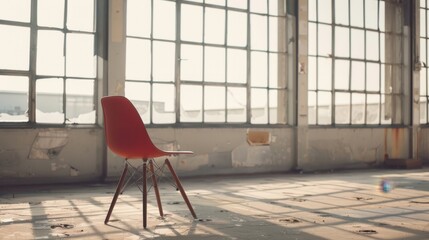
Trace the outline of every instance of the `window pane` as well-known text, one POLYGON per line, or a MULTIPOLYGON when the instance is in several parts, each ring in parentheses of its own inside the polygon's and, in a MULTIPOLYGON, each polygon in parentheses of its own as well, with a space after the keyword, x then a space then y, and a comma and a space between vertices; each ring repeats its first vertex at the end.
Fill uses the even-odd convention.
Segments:
POLYGON ((205 62, 204 71, 205 81, 208 82, 225 82, 225 49, 223 48, 211 47, 205 47, 205 62))
POLYGON ((350 12, 351 16, 351 20, 350 25, 359 27, 363 27, 363 5, 364 1, 360 0, 350 0, 350 7, 351 11, 350 12))
POLYGON ((204 90, 204 121, 207 122, 225 122, 225 87, 216 87, 207 86, 204 90))
POLYGON ((242 46, 242 47, 246 46, 247 42, 247 16, 245 13, 233 11, 228 11, 228 31, 227 35, 228 39, 227 44, 231 46, 242 46))
POLYGON ((175 65, 175 44, 169 42, 153 41, 153 79, 156 81, 163 81, 172 82, 174 81, 175 65))
POLYGON ((280 54, 270 53, 269 56, 269 87, 272 88, 278 88, 276 87, 285 88, 286 86, 286 76, 284 76, 283 67, 278 67, 280 63, 280 66, 285 63, 285 58, 286 58, 285 54, 280 54), (278 72, 281 71, 280 73, 278 72))
POLYGON ((365 116, 365 94, 355 93, 353 93, 352 96, 352 124, 364 124, 365 116))
POLYGON ((37 24, 40 26, 63 28, 64 24, 64 0, 38 0, 37 3, 37 12, 38 10, 37 19, 37 24))
POLYGON ((367 91, 380 91, 380 68, 379 64, 366 62, 366 68, 367 66, 366 75, 366 79, 367 77, 366 83, 366 87, 367 91))
POLYGON ((331 56, 332 54, 332 30, 331 26, 319 24, 318 43, 318 54, 322 56, 331 56))
POLYGON ((367 124, 377 124, 379 123, 380 103, 380 96, 377 94, 368 94, 367 97, 367 109, 366 113, 367 115, 367 119, 366 117, 367 124))
POLYGON ((227 67, 227 81, 231 83, 246 83, 247 79, 246 80, 247 70, 247 54, 245 50, 229 49, 227 49, 228 60, 227 61, 228 66, 227 67))
POLYGON ((185 85, 181 85, 181 93, 180 102, 181 100, 180 109, 180 118, 181 122, 202 122, 202 86, 185 85))
POLYGON ((338 24, 345 25, 349 25, 349 7, 348 5, 349 1, 340 0, 336 0, 335 3, 335 22, 338 24))
POLYGON ((154 20, 153 29, 153 37, 156 38, 162 39, 175 40, 175 19, 176 17, 175 2, 166 1, 162 0, 153 1, 154 7, 153 11, 154 17, 153 22, 154 20))
POLYGON ((309 22, 308 25, 308 54, 311 55, 316 55, 317 53, 317 39, 318 37, 317 32, 316 30, 318 25, 314 23, 309 22))
POLYGON ((127 35, 132 36, 146 37, 150 37, 151 31, 151 0, 127 0, 127 25, 126 23, 127 31, 127 35))
POLYGON ((279 95, 284 95, 286 91, 270 90, 269 91, 269 123, 272 124, 281 123, 285 123, 283 119, 278 119, 284 117, 278 114, 287 110, 285 108, 286 107, 282 100, 284 99, 284 97, 280 98, 279 99, 279 95), (284 108, 280 110, 279 108, 284 108))
POLYGON ((37 71, 36 71, 38 75, 51 75, 64 76, 64 34, 60 31, 38 30, 37 51, 37 71))
POLYGON ((316 80, 317 76, 317 58, 315 57, 308 57, 308 89, 312 90, 316 90, 317 88, 317 84, 316 80))
POLYGON ((348 28, 340 27, 335 27, 335 55, 339 57, 349 57, 349 30, 348 28))
POLYGON ((251 123, 260 124, 264 124, 268 123, 268 117, 267 94, 267 90, 263 89, 253 89, 255 88, 251 89, 251 123))
POLYGON ((247 92, 246 88, 231 87, 227 87, 227 122, 245 122, 247 114, 246 110, 247 102, 247 92))
POLYGON ((308 0, 308 17, 309 21, 317 21, 317 0, 308 0))
MULTIPOLYGON (((30 20, 31 0, 0 0, 0 19, 7 20, 23 22, 30 22, 30 20)), ((6 35, 0 34, 2 37, 6 35)))
POLYGON ((5 25, 0 25, 0 51, 1 55, 0 60, 0 69, 21 70, 28 70, 29 68, 30 37, 30 29, 26 27, 9 26, 5 25))
POLYGON ((85 77, 95 77, 95 66, 94 43, 94 36, 89 34, 67 34, 66 59, 66 72, 68 76, 85 77))
POLYGON ((175 88, 173 84, 153 84, 153 123, 175 123, 175 88))
POLYGON ((317 102, 316 104, 317 97, 316 92, 312 91, 309 91, 308 94, 308 124, 316 124, 316 112, 317 102))
POLYGON ((338 124, 349 124, 350 122, 350 93, 336 93, 335 98, 335 123, 338 124))
POLYGON ((331 90, 332 88, 332 60, 327 58, 318 58, 318 89, 321 90, 331 90))
POLYGON ((335 63, 335 89, 338 89, 349 90, 350 70, 349 71, 350 62, 345 60, 336 60, 335 63))
POLYGON ((143 122, 149 124, 150 122, 150 106, 151 92, 150 85, 151 84, 147 83, 125 82, 125 95, 134 105, 139 113, 140 117, 142 118, 143 122))
POLYGON ((256 15, 252 14, 251 17, 250 21, 251 21, 250 27, 251 35, 251 49, 260 50, 267 50, 267 17, 265 16, 256 15))
POLYGON ((0 122, 24 122, 28 121, 28 101, 29 81, 28 77, 0 75, 0 122))
POLYGON ((378 25, 378 0, 366 0, 365 3, 365 26, 366 28, 377 29, 378 25))
POLYGON ((267 0, 257 0, 255 1, 250 1, 250 10, 251 12, 260 13, 267 13, 267 0))
POLYGON ((268 84, 267 78, 268 76, 268 64, 267 53, 265 52, 252 52, 251 55, 251 86, 254 87, 266 87, 268 84))
POLYGON ((225 10, 210 8, 206 8, 205 13, 205 27, 204 29, 205 33, 205 37, 204 39, 206 43, 220 44, 224 44, 225 40, 225 10))
MULTIPOLYGON (((351 40, 352 38, 351 47, 351 57, 354 58, 362 59, 364 58, 365 50, 364 46, 365 42, 364 31, 362 30, 351 29, 351 40)), ((378 42, 373 42, 371 43, 368 44, 377 44, 378 46, 378 42)))
POLYGON ((94 80, 67 79, 66 82, 66 119, 67 123, 76 124, 94 124, 96 119, 94 101, 94 80))
POLYGON ((379 42, 378 33, 373 31, 366 31, 366 59, 371 60, 379 60, 379 42))
POLYGON ((67 3, 67 10, 68 8, 67 17, 67 28, 73 30, 83 31, 94 32, 94 24, 95 26, 94 19, 94 0, 69 0, 67 3))
POLYGON ((227 0, 227 3, 228 7, 239 8, 243 9, 247 9, 247 0, 227 0))
POLYGON ((212 4, 216 5, 225 6, 225 0, 205 0, 205 3, 208 4, 212 4))
POLYGON ((136 80, 150 80, 151 68, 151 56, 150 41, 146 40, 127 38, 126 53, 126 78, 136 80))
POLYGON ((46 79, 38 79, 36 82, 36 122, 41 123, 64 123, 63 93, 63 79, 59 78, 48 78, 46 79))
POLYGON ((354 90, 364 90, 365 88, 365 64, 364 62, 356 61, 352 61, 351 77, 352 77, 351 85, 351 89, 354 90))
MULTIPOLYGON (((332 21, 332 8, 331 1, 319 1, 321 0, 317 1, 319 2, 317 8, 318 6, 318 18, 319 22, 331 23, 332 21)), ((344 0, 340 0, 342 1, 344 0)))
POLYGON ((202 27, 203 19, 203 8, 200 6, 195 6, 186 4, 182 4, 181 9, 181 40, 187 41, 202 42, 202 38, 203 36, 202 32, 203 26, 202 27))
POLYGON ((331 119, 332 111, 332 96, 331 92, 318 92, 317 97, 318 104, 317 108, 318 112, 318 124, 323 125, 331 124, 332 123, 331 119))
POLYGON ((181 79, 183 80, 202 81, 202 58, 203 54, 202 51, 202 47, 203 46, 182 44, 181 47, 181 79))

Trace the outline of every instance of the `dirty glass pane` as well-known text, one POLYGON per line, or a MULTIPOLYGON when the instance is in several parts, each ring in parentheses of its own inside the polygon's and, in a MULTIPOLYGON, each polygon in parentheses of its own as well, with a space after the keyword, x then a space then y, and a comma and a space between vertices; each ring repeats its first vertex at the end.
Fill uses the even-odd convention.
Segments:
POLYGON ((180 71, 181 76, 181 80, 202 81, 203 57, 203 50, 202 46, 198 45, 194 45, 182 44, 181 47, 181 73, 180 71))
POLYGON ((66 70, 67 76, 82 77, 95 77, 96 63, 95 65, 94 42, 94 35, 90 34, 75 34, 71 33, 67 34, 66 57, 66 70))
MULTIPOLYGON (((362 59, 364 58, 365 50, 364 45, 365 47, 365 37, 364 32, 363 30, 351 29, 351 40, 352 38, 351 47, 351 57, 354 58, 362 59)), ((368 42, 368 44, 376 44, 378 47, 378 41, 376 42, 368 42)))
POLYGON ((267 53, 265 52, 251 52, 251 86, 254 87, 266 87, 268 84, 267 78, 268 76, 268 64, 267 53))
POLYGON ((318 86, 317 86, 319 90, 331 90, 332 88, 332 60, 329 58, 318 58, 318 86))
POLYGON ((383 63, 385 63, 385 34, 383 33, 380 34, 380 40, 379 38, 380 44, 380 61, 383 63))
POLYGON ((67 79, 66 82, 66 123, 71 124, 94 124, 96 118, 94 100, 94 80, 67 79))
POLYGON ((365 88, 365 63, 360 61, 352 61, 351 72, 351 90, 364 90, 365 88))
POLYGON ((335 96, 335 123, 338 124, 350 124, 350 93, 341 93, 337 92, 335 96))
POLYGON ((175 34, 176 28, 175 30, 176 15, 175 2, 161 0, 152 1, 154 5, 153 14, 153 36, 154 38, 171 40, 175 40, 175 34))
POLYGON ((29 81, 28 77, 18 76, 14 76, 0 75, 0 122, 28 122, 28 101, 29 81))
POLYGON ((349 52, 350 45, 349 40, 349 28, 339 27, 335 27, 335 53, 336 57, 349 57, 350 53, 349 52))
POLYGON ((279 74, 279 70, 278 65, 280 64, 284 64, 285 59, 283 57, 285 56, 282 54, 269 53, 269 86, 270 88, 274 88, 281 87, 281 88, 286 87, 286 83, 285 79, 286 77, 282 74, 284 73, 279 74))
POLYGON ((388 124, 392 123, 391 113, 390 109, 387 110, 386 108, 390 108, 391 106, 387 104, 386 103, 386 98, 392 99, 392 96, 387 94, 382 94, 381 97, 381 123, 384 124, 388 124))
MULTIPOLYGON (((250 25, 251 49, 258 50, 267 50, 267 35, 268 31, 267 26, 267 17, 258 15, 252 14, 250 20, 250 25)), ((258 1, 253 1, 256 2, 258 1)))
POLYGON ((0 69, 21 70, 29 70, 30 43, 30 28, 24 27, 1 25, 0 23, 0 55, 1 53, 0 62, 0 69))
POLYGON ((204 80, 207 82, 225 82, 225 50, 224 48, 216 47, 205 47, 205 55, 204 76, 204 80))
POLYGON ((65 62, 64 53, 64 35, 61 31, 43 30, 38 30, 37 51, 37 69, 36 71, 38 75, 49 75, 64 76, 64 60, 65 62))
POLYGON ((125 84, 125 96, 133 103, 137 110, 144 123, 149 124, 150 122, 150 95, 151 91, 150 84, 148 83, 130 82, 126 81, 125 84))
MULTIPOLYGON (((281 107, 285 112, 286 108, 286 107, 283 101, 285 99, 279 99, 280 96, 279 95, 283 94, 284 96, 284 91, 273 90, 269 90, 269 122, 270 124, 274 124, 279 123, 279 117, 281 118, 284 116, 280 116, 279 113, 279 107, 281 107)), ((280 122, 283 123, 285 122, 280 122)))
POLYGON ((225 40, 225 10, 219 9, 210 8, 206 8, 205 11, 205 20, 204 37, 204 41, 207 43, 220 44, 224 44, 225 40))
POLYGON ((420 97, 420 123, 422 124, 426 124, 428 120, 427 119, 427 115, 428 105, 427 98, 426 96, 424 97, 420 97))
MULTIPOLYGON (((31 6, 31 0, 0 0, 0 19, 5 20, 17 21, 22 22, 30 22, 31 6)), ((1 36, 5 36, 2 34, 0 34, 1 36)))
POLYGON ((153 84, 153 100, 152 104, 153 110, 153 123, 175 123, 175 103, 174 99, 175 95, 175 88, 173 84, 153 84))
POLYGON ((200 6, 195 6, 187 4, 182 4, 181 9, 181 40, 187 41, 202 42, 203 34, 203 8, 200 6))
POLYGON ((202 86, 186 85, 182 85, 180 90, 181 94, 180 99, 180 122, 202 122, 202 86))
POLYGON ((64 123, 64 118, 63 95, 63 78, 48 78, 44 79, 38 79, 36 82, 36 123, 57 123, 61 124, 64 123))
POLYGON ((95 28, 94 18, 94 4, 95 6, 94 0, 67 0, 67 28, 71 30, 83 31, 94 32, 95 28))
POLYGON ((252 88, 251 91, 251 123, 258 124, 264 124, 268 123, 268 115, 267 94, 268 94, 266 89, 258 89, 252 88))
POLYGON ((318 124, 323 125, 331 124, 332 123, 331 119, 332 111, 332 96, 331 92, 318 92, 317 94, 318 108, 318 117, 317 115, 318 124))
POLYGON ((233 87, 228 87, 227 90, 227 122, 246 122, 247 110, 246 112, 247 100, 247 89, 245 88, 233 87))
POLYGON ((208 86, 204 88, 204 122, 225 122, 225 87, 212 86, 208 86))
POLYGON ((247 53, 245 50, 231 49, 227 49, 227 82, 232 83, 246 83, 247 79, 247 53))
POLYGON ((353 93, 352 96, 352 118, 351 123, 354 124, 364 124, 365 116, 365 102, 366 104, 365 98, 365 94, 357 93, 353 93))
POLYGON ((64 24, 64 7, 65 5, 64 0, 38 0, 37 3, 37 24, 40 26, 52 27, 63 28, 64 24))
POLYGON ((139 39, 127 38, 126 53, 126 79, 139 80, 150 80, 151 68, 151 57, 150 40, 145 40, 139 39))
POLYGON ((228 15, 227 44, 231 46, 242 46, 242 47, 246 46, 247 42, 247 17, 246 13, 233 11, 228 11, 228 15))
POLYGON ((175 43, 157 41, 153 41, 153 77, 154 81, 174 82, 175 64, 175 43))
POLYGON ((380 115, 379 117, 380 111, 380 95, 376 94, 368 94, 367 97, 367 105, 366 118, 367 124, 378 124, 380 121, 380 115))
POLYGON ((317 88, 317 84, 316 80, 317 76, 317 58, 315 57, 308 57, 308 89, 311 90, 316 90, 317 88))
POLYGON ((350 66, 350 62, 346 60, 335 60, 335 89, 349 90, 350 66))
POLYGON ((127 35, 131 36, 146 37, 150 37, 151 31, 151 0, 127 0, 127 22, 126 26, 127 30, 127 35))
POLYGON ((426 95, 428 94, 427 87, 427 69, 423 68, 420 72, 420 95, 426 95))

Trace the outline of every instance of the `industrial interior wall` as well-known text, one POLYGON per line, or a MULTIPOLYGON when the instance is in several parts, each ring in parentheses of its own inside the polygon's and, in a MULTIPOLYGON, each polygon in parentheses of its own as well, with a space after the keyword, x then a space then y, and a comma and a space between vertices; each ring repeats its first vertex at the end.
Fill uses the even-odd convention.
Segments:
MULTIPOLYGON (((195 154, 171 158, 172 163, 180 176, 193 176, 252 173, 289 172, 293 170, 309 171, 354 168, 371 168, 381 166, 386 158, 407 158, 409 151, 409 130, 405 128, 346 128, 342 129, 332 128, 308 129, 308 136, 301 159, 295 159, 294 128, 257 128, 253 129, 241 128, 153 128, 148 130, 156 145, 163 149, 193 150, 195 154)), ((4 129, 0 131, 0 185, 82 182, 103 180, 103 164, 107 158, 107 180, 118 178, 123 166, 123 159, 115 156, 104 147, 104 133, 102 128, 75 129, 59 128, 50 129, 4 129)), ((420 134, 421 138, 419 152, 423 160, 429 155, 426 145, 429 140, 426 136, 427 129, 423 129, 420 134)))

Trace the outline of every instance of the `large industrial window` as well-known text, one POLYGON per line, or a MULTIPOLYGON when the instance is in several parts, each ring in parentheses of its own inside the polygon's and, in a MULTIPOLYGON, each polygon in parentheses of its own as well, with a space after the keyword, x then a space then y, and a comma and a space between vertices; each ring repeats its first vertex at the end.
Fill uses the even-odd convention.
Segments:
POLYGON ((429 98, 428 79, 428 63, 429 65, 428 57, 429 31, 428 27, 429 17, 429 3, 425 0, 420 0, 420 58, 422 66, 420 73, 420 123, 425 124, 429 123, 428 111, 429 109, 428 103, 429 98))
POLYGON ((87 0, 22 0, 16 1, 0 0, 0 118, 0 122, 25 122, 53 124, 95 124, 94 89, 95 85, 96 69, 94 49, 95 43, 95 1, 87 0))
POLYGON ((403 84, 401 80, 403 76, 403 55, 402 20, 396 14, 401 11, 401 3, 394 1, 370 0, 309 0, 309 22, 308 26, 309 42, 308 56, 309 116, 309 124, 318 125, 342 124, 346 125, 353 124, 362 125, 397 124, 402 124, 402 110, 403 84))
POLYGON ((167 123, 240 123, 263 124, 286 124, 286 95, 287 91, 286 76, 286 31, 285 0, 260 0, 256 1, 238 0, 192 0, 186 1, 152 0, 127 0, 127 19, 126 87, 124 92, 135 104, 145 122, 154 124, 167 123))

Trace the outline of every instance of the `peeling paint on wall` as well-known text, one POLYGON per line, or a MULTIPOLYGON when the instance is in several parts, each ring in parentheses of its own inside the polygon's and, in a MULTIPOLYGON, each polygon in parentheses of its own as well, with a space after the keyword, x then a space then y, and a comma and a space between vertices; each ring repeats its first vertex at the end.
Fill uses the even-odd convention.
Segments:
POLYGON ((44 160, 55 159, 59 155, 63 148, 68 142, 68 134, 66 131, 56 130, 49 130, 47 131, 43 131, 39 132, 35 138, 33 143, 28 157, 29 159, 44 160))
POLYGON ((247 133, 247 141, 249 145, 254 146, 269 145, 271 141, 271 135, 269 131, 260 131, 248 130, 247 133))

